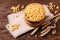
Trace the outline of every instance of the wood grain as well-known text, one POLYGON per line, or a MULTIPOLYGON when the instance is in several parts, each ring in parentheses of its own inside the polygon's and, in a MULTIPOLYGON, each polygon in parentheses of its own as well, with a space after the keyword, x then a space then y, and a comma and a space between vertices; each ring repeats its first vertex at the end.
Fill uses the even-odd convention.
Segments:
MULTIPOLYGON (((58 20, 57 25, 57 34, 55 35, 51 35, 51 32, 48 32, 50 33, 43 37, 42 38, 38 36, 38 38, 35 38, 33 34, 33 36, 30 36, 30 33, 31 31, 21 36, 16 39, 12 37, 12 36, 5 27, 6 24, 8 24, 7 15, 11 14, 13 12, 10 10, 11 6, 17 6, 18 4, 21 5, 25 5, 25 6, 30 3, 35 2, 37 2, 43 4, 48 4, 50 2, 54 2, 55 5, 59 5, 60 7, 60 0, 0 0, 0 40, 60 40, 60 28, 59 30, 60 26, 60 19, 58 20)), ((39 35, 41 30, 40 30, 35 34, 39 35)), ((21 10, 21 9, 20 8, 20 10, 21 10)))

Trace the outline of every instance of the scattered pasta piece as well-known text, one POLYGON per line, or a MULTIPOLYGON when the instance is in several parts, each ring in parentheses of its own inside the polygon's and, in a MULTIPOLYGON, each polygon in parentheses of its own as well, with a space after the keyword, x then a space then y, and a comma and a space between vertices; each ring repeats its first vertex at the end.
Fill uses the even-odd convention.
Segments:
POLYGON ((18 30, 18 27, 21 25, 17 24, 12 24, 11 27, 12 32, 13 31, 18 30))
POLYGON ((39 36, 35 35, 35 39, 36 38, 39 36))
POLYGON ((53 2, 50 2, 48 6, 50 10, 53 10, 53 2))
POLYGON ((24 6, 24 5, 22 5, 21 7, 23 10, 24 6))
POLYGON ((56 34, 56 30, 54 30, 53 29, 52 34, 56 34))
POLYGON ((56 9, 55 14, 58 13, 58 9, 57 11, 56 9))
POLYGON ((15 14, 17 11, 18 13, 20 5, 16 6, 17 7, 12 6, 11 8, 15 14))
POLYGON ((56 6, 56 9, 59 9, 59 6, 56 6))
POLYGON ((56 7, 56 5, 53 6, 56 7))

